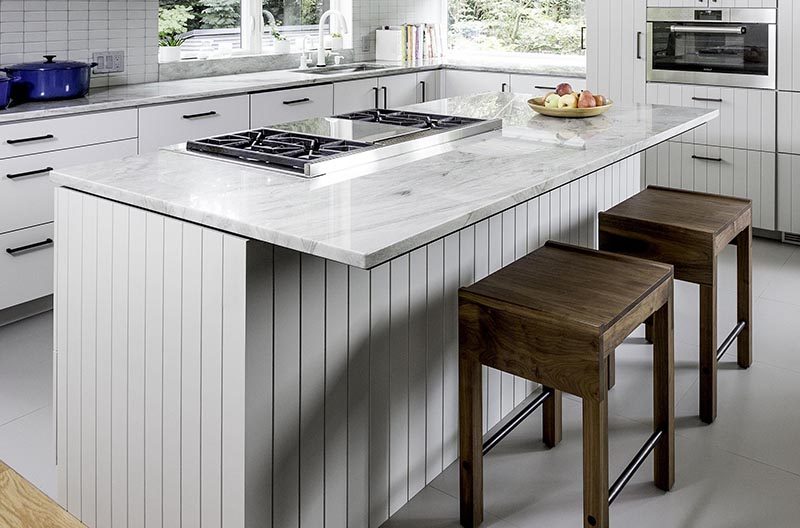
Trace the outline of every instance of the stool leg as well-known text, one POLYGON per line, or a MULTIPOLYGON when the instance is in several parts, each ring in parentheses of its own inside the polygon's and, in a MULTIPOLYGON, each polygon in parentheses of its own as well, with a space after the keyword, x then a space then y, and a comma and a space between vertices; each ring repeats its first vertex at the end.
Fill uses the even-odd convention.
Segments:
POLYGON ((700 285, 700 386, 699 397, 700 417, 703 422, 710 424, 716 419, 717 411, 717 367, 718 363, 716 358, 717 344, 717 260, 715 256, 712 266, 712 285, 700 285))
POLYGON ((543 441, 547 447, 552 448, 559 444, 562 438, 562 392, 549 387, 543 387, 543 392, 550 392, 550 397, 543 403, 543 441))
POLYGON ((654 482, 658 488, 667 491, 673 487, 675 478, 674 449, 675 430, 674 417, 674 320, 673 295, 671 292, 668 302, 657 311, 653 318, 654 353, 653 386, 654 410, 654 430, 662 430, 664 434, 654 450, 654 482))
POLYGON ((608 498, 609 494, 608 469, 608 408, 607 395, 603 393, 601 402, 583 398, 583 489, 584 511, 584 528, 609 528, 609 509, 608 498))
POLYGON ((645 322, 645 339, 648 343, 653 344, 654 342, 654 327, 653 317, 649 317, 645 322))
POLYGON ((747 325, 738 337, 738 363, 741 368, 749 368, 752 363, 752 334, 751 330, 752 318, 752 228, 749 227, 737 236, 737 305, 738 321, 744 321, 747 325))
POLYGON ((476 357, 468 353, 462 352, 459 359, 459 435, 460 473, 460 523, 466 528, 472 528, 480 526, 483 520, 483 474, 482 437, 482 379, 481 366, 476 357))

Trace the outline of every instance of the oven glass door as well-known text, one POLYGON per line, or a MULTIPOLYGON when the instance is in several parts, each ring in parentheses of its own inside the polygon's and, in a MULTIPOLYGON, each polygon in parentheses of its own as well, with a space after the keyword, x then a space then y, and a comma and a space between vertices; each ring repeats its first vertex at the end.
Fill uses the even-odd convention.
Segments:
POLYGON ((652 40, 651 57, 653 70, 685 72, 701 72, 758 76, 768 76, 770 72, 770 25, 761 23, 689 23, 653 22, 652 27, 652 40))

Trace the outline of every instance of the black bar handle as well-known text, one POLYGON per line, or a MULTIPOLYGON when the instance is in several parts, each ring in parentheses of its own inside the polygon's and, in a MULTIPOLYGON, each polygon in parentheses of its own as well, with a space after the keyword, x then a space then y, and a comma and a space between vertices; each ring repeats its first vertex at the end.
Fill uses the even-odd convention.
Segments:
POLYGON ((372 88, 372 89, 374 93, 374 106, 377 110, 379 107, 379 92, 380 90, 377 86, 372 88))
POLYGON ((714 162, 721 162, 724 160, 721 158, 714 158, 701 156, 693 155, 692 158, 698 160, 714 162))
POLYGON ((636 47, 636 58, 640 60, 642 59, 641 46, 641 41, 643 34, 640 30, 636 36, 637 40, 636 47))
POLYGON ((207 112, 199 113, 195 114, 191 114, 183 115, 182 118, 188 120, 206 117, 216 116, 218 112, 214 111, 209 111, 207 112))
POLYGON ((508 83, 503 82, 501 86, 501 92, 505 93, 506 91, 507 86, 508 88, 508 83))
POLYGON ((586 38, 585 40, 587 26, 583 26, 582 28, 581 26, 581 44, 580 49, 582 50, 586 50, 586 38))
POLYGON ((383 92, 383 99, 384 109, 388 109, 388 89, 385 85, 381 89, 383 92))
POLYGON ((538 90, 544 90, 555 91, 556 89, 556 87, 543 86, 535 85, 534 88, 538 90))
POLYGON ((25 138, 17 139, 11 139, 6 141, 8 145, 13 145, 31 142, 47 140, 54 139, 55 136, 51 134, 47 134, 45 135, 25 138))
POLYGON ((14 179, 37 175, 43 175, 48 173, 53 170, 53 167, 45 167, 45 168, 23 172, 17 173, 12 173, 6 174, 6 177, 13 180, 14 179))
POLYGON ((295 100, 283 101, 284 106, 285 105, 294 105, 309 102, 312 100, 311 99, 307 97, 305 98, 297 99, 295 100))
POLYGON ((15 248, 7 248, 6 251, 9 255, 14 256, 27 252, 45 248, 53 244, 53 240, 51 238, 47 238, 46 240, 39 242, 15 248))
POLYGON ((724 99, 718 98, 708 98, 696 97, 692 97, 692 100, 700 102, 713 102, 722 103, 724 99))
POLYGON ((427 84, 426 81, 420 81, 420 84, 422 88, 422 102, 426 102, 427 100, 426 88, 427 84))

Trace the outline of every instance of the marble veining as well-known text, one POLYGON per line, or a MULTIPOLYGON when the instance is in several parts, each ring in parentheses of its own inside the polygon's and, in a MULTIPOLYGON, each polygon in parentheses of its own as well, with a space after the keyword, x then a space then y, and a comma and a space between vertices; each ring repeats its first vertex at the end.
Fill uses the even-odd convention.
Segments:
POLYGON ((486 59, 476 58, 470 61, 463 59, 421 61, 413 64, 383 63, 386 67, 372 70, 323 76, 296 72, 284 70, 177 80, 152 83, 107 87, 92 89, 88 96, 73 100, 25 103, 0 111, 0 124, 21 121, 168 103, 270 90, 292 88, 389 75, 435 70, 441 68, 493 72, 507 72, 576 77, 585 76, 585 69, 561 66, 556 63, 538 61, 526 63, 518 62, 513 64, 486 59))
POLYGON ((414 105, 410 109, 483 118, 503 118, 505 129, 341 172, 310 180, 236 162, 222 161, 187 153, 179 146, 142 156, 66 169, 52 174, 54 183, 164 214, 362 268, 370 268, 595 171, 643 151, 719 116, 717 110, 644 105, 612 108, 606 115, 586 120, 564 120, 535 115, 523 96, 503 93, 460 97, 414 105))

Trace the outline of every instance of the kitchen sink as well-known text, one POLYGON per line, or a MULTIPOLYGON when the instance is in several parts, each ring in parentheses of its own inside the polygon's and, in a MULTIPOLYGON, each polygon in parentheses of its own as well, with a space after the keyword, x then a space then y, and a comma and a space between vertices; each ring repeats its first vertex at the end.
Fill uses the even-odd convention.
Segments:
POLYGON ((361 72, 384 69, 390 67, 386 65, 376 64, 347 64, 346 65, 319 67, 311 66, 307 69, 296 69, 291 71, 298 73, 302 73, 314 75, 330 75, 361 72))

